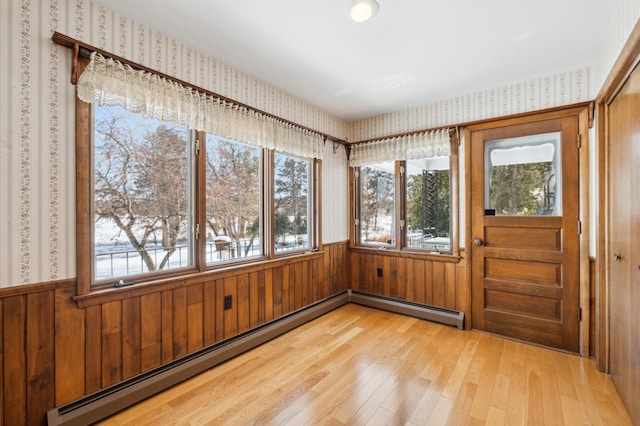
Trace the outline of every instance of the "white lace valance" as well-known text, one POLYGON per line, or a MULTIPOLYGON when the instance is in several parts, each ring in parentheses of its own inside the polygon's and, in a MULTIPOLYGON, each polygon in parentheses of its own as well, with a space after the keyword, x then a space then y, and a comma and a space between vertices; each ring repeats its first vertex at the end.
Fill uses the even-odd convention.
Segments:
POLYGON ((215 97, 149 72, 137 70, 128 65, 94 52, 91 56, 91 61, 78 80, 77 86, 79 99, 88 103, 97 102, 101 105, 115 105, 120 106, 131 112, 139 113, 146 117, 185 126, 226 138, 303 157, 321 158, 323 147, 323 137, 317 133, 304 129, 242 106, 215 97))
POLYGON ((450 145, 451 141, 449 129, 443 129, 439 130, 423 132, 399 137, 390 138, 354 145, 351 150, 350 157, 350 166, 357 167, 362 165, 389 161, 418 159, 450 155, 451 149, 450 145))

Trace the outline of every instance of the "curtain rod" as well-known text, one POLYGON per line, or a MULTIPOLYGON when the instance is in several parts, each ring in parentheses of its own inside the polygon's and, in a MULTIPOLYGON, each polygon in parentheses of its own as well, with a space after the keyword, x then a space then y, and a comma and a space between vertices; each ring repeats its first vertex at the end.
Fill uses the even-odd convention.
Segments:
POLYGON ((81 41, 55 31, 51 39, 58 44, 73 49, 73 56, 71 81, 75 86, 78 77, 77 72, 77 66, 80 49, 85 49, 91 52, 95 52, 128 65, 137 70, 148 72, 154 74, 192 89, 206 94, 224 101, 229 102, 252 111, 307 131, 315 133, 323 137, 325 141, 329 141, 340 144, 348 148, 349 144, 346 140, 341 139, 302 125, 232 99, 176 78, 153 69, 121 57, 81 41))

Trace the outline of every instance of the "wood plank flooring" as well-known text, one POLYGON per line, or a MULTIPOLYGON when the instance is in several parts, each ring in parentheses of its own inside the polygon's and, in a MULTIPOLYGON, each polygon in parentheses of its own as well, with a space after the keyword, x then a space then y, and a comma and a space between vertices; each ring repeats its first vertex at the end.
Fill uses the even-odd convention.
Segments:
POLYGON ((103 425, 193 425, 216 424, 302 425, 307 424, 348 425, 585 425, 631 425, 630 419, 610 379, 596 370, 592 361, 572 355, 475 332, 463 331, 450 327, 352 304, 348 304, 261 346, 161 393, 105 420, 103 425))

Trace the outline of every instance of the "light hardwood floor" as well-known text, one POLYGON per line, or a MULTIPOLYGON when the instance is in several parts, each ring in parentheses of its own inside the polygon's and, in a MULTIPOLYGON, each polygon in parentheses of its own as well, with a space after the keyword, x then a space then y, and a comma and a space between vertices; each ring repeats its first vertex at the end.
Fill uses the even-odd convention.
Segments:
POLYGON ((592 361, 572 355, 475 332, 465 331, 413 318, 349 304, 149 399, 106 420, 104 425, 169 425, 238 424, 301 425, 305 424, 398 425, 486 424, 491 425, 630 425, 630 419, 610 379, 596 370, 592 361))

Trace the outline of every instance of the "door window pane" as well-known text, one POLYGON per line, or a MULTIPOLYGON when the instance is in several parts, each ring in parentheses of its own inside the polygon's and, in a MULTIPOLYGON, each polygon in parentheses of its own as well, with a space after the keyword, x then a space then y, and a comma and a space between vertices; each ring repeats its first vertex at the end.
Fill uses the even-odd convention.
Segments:
POLYGON ((206 146, 206 197, 207 201, 206 256, 208 264, 224 261, 258 256, 262 255, 261 230, 260 222, 261 212, 261 149, 213 135, 207 135, 206 146))
POLYGON ((561 216, 561 192, 560 132, 551 133, 486 142, 485 147, 485 214, 504 216, 561 216))
POLYGON ((440 252, 450 250, 450 177, 449 170, 450 160, 448 156, 411 160, 406 161, 406 213, 407 243, 408 247, 425 249, 440 252))
POLYGON ((394 162, 384 162, 360 167, 359 177, 360 181, 360 243, 376 245, 391 245, 395 244, 394 206, 395 166, 394 162))
POLYGON ((311 202, 311 179, 312 161, 287 155, 276 152, 274 156, 275 168, 275 192, 274 196, 275 234, 275 253, 281 252, 311 248, 312 240, 312 228, 313 218, 311 202))

